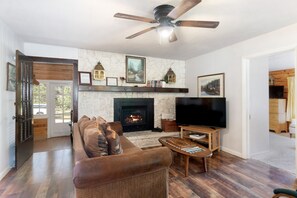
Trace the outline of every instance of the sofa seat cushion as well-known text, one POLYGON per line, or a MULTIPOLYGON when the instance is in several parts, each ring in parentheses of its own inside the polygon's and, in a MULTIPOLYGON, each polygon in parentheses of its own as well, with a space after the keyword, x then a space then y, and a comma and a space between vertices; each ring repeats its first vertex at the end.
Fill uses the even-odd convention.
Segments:
POLYGON ((141 151, 143 149, 141 149, 138 147, 137 147, 124 136, 120 136, 120 140, 121 146, 123 150, 124 155, 125 154, 128 153, 132 153, 141 151))

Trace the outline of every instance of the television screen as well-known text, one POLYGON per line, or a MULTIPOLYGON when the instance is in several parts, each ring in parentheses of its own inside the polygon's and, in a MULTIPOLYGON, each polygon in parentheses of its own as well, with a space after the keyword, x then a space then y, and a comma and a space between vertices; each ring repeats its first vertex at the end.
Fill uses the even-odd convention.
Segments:
POLYGON ((269 86, 269 98, 283 98, 284 96, 284 86, 269 86))
POLYGON ((178 125, 200 125, 226 128, 226 98, 207 98, 187 97, 176 97, 176 121, 178 125))

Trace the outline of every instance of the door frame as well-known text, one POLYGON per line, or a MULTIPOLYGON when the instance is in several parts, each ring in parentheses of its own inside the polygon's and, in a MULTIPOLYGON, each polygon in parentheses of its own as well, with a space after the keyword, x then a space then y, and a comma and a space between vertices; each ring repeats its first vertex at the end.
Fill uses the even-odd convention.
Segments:
POLYGON ((29 56, 32 60, 33 58, 33 63, 36 62, 44 63, 61 64, 66 64, 73 65, 73 91, 72 89, 73 93, 73 118, 72 122, 77 122, 78 118, 78 60, 72 59, 65 59, 57 58, 43 57, 29 56))
MULTIPOLYGON (((294 50, 295 52, 295 93, 297 93, 297 80, 296 76, 297 66, 297 46, 288 46, 282 48, 266 51, 259 53, 246 56, 242 58, 242 66, 241 64, 242 70, 242 158, 246 159, 250 158, 249 147, 250 142, 249 137, 250 132, 249 129, 249 123, 250 109, 249 105, 250 101, 249 102, 250 95, 249 90, 250 80, 249 75, 250 63, 250 59, 282 52, 285 51, 294 50)), ((297 175, 297 145, 295 149, 295 160, 296 168, 295 172, 297 175)), ((297 107, 295 110, 295 115, 297 115, 297 107)), ((295 138, 295 146, 297 143, 297 138, 295 138)), ((297 104, 297 96, 295 99, 295 103, 297 104)))

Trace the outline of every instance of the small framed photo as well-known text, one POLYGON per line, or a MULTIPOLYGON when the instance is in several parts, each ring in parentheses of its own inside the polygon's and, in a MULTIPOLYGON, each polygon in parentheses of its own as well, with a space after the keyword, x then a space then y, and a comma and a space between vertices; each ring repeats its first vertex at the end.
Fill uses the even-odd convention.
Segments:
POLYGON ((126 56, 126 82, 129 83, 138 83, 145 84, 146 82, 146 60, 144 57, 126 56))
POLYGON ((10 91, 15 91, 16 89, 16 66, 8 62, 7 65, 7 90, 10 91))
POLYGON ((92 85, 91 74, 91 72, 78 72, 79 74, 79 85, 92 85))
POLYGON ((198 76, 197 81, 197 85, 198 91, 197 89, 198 97, 224 97, 225 88, 224 85, 225 81, 224 77, 224 73, 220 73, 216 74, 206 75, 202 76, 198 76))
POLYGON ((106 77, 106 86, 118 86, 118 78, 114 77, 106 77))

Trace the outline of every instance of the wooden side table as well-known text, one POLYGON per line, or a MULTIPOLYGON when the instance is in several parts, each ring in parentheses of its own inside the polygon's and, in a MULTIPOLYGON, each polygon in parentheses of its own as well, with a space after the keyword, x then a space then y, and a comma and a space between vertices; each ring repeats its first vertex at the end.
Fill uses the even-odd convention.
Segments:
POLYGON ((180 134, 181 138, 188 138, 196 141, 199 143, 201 143, 208 144, 208 148, 210 151, 214 151, 216 150, 220 151, 220 128, 211 128, 206 126, 202 126, 190 125, 188 126, 180 126, 181 129, 180 134), (206 135, 206 137, 205 138, 197 139, 193 139, 188 136, 191 134, 195 134, 206 135))

